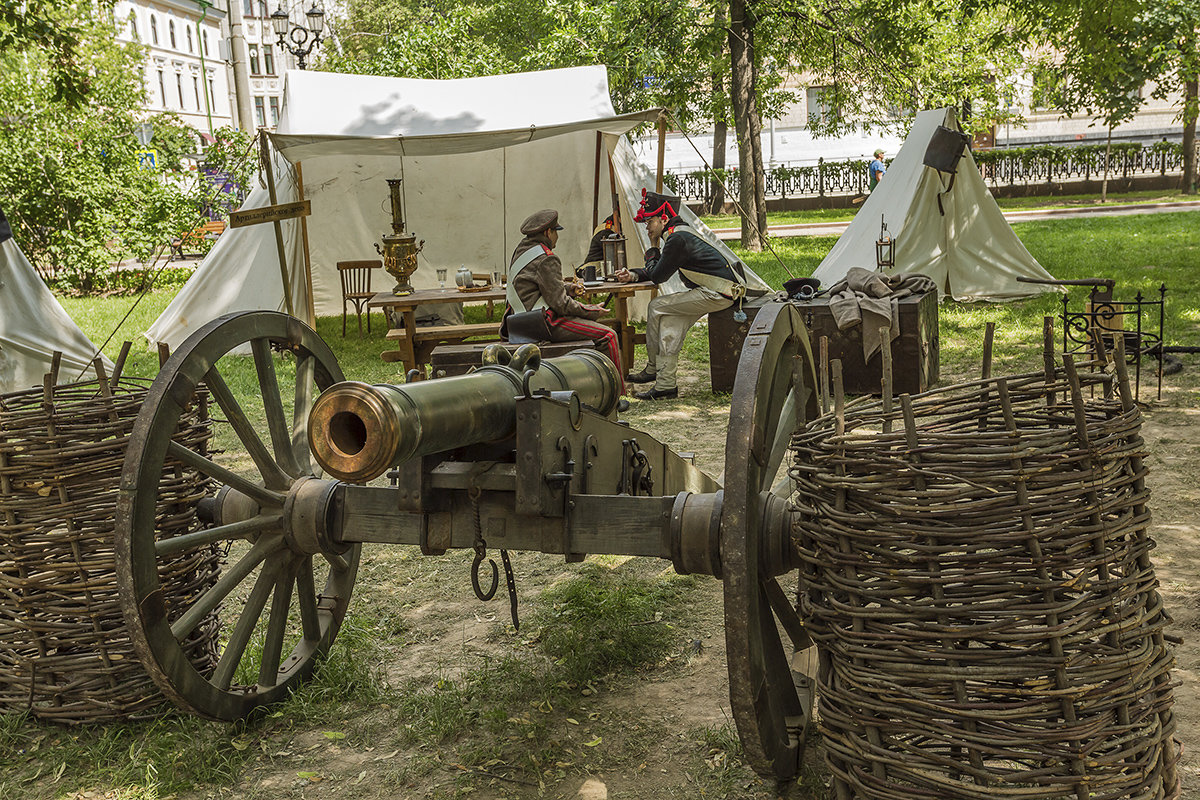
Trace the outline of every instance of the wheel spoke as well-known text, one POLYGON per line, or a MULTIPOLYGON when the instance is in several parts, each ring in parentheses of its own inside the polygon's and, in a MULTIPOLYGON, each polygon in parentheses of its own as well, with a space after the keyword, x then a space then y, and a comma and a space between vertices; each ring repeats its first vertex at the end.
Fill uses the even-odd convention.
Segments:
POLYGON ((196 453, 179 443, 172 441, 167 446, 168 455, 212 478, 241 492, 256 500, 261 504, 280 507, 286 498, 283 494, 269 490, 196 453))
POLYGON ((349 565, 345 558, 336 553, 321 553, 325 559, 335 571, 343 572, 349 569, 349 565))
POLYGON ((222 690, 227 690, 260 618, 279 571, 277 563, 271 562, 263 567, 258 576, 226 646, 209 681, 222 690))
POLYGON ((762 486, 756 487, 761 491, 774 483, 794 430, 796 395, 794 388, 788 392, 782 405, 777 414, 772 408, 770 420, 774 424, 774 428, 767 460, 761 475, 762 486))
POLYGON ((769 578, 763 581, 763 586, 771 608, 793 644, 795 650, 803 650, 813 645, 812 641, 804 627, 803 622, 782 588, 774 578, 769 578))
POLYGON ((264 337, 253 339, 251 345, 263 399, 264 410, 268 428, 276 458, 285 471, 294 476, 299 476, 292 449, 291 434, 285 415, 269 339, 264 337))
POLYGON ((282 515, 262 515, 252 518, 162 540, 155 541, 155 554, 160 557, 171 556, 191 548, 216 542, 237 539, 244 539, 253 534, 278 526, 282 520, 282 515))
POLYGON ((295 576, 294 570, 289 566, 276 580, 266 635, 263 647, 258 680, 259 686, 272 687, 277 684, 280 664, 292 591, 292 586, 295 576))
POLYGON ((203 618, 217 607, 225 597, 245 579, 255 567, 271 554, 285 547, 282 536, 262 537, 238 562, 231 567, 171 626, 171 632, 177 640, 181 640, 191 633, 203 618))
POLYGON ((254 429, 242 408, 215 366, 205 375, 205 382, 240 440, 257 466, 266 486, 273 489, 285 489, 291 481, 271 455, 254 429))
POLYGON ((313 474, 311 463, 307 429, 308 421, 314 400, 316 357, 309 355, 299 361, 296 370, 296 381, 294 397, 294 412, 292 432, 292 451, 301 475, 313 474))
POLYGON ((307 556, 301 563, 296 580, 298 602, 304 639, 311 642, 319 641, 321 634, 312 561, 312 556, 307 556))

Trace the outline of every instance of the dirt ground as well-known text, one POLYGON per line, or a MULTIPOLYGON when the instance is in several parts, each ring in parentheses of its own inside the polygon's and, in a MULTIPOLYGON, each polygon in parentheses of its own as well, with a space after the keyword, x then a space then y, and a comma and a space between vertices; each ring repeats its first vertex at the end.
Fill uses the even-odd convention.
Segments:
MULTIPOLYGON (((457 761, 454 747, 400 746, 394 726, 404 724, 386 707, 359 720, 345 719, 343 729, 357 732, 341 741, 327 734, 338 722, 273 735, 234 789, 198 791, 193 797, 395 798, 692 798, 825 797, 819 740, 808 748, 802 784, 780 787, 757 778, 742 762, 734 742, 726 673, 720 584, 707 578, 696 587, 679 646, 659 669, 627 675, 603 685, 583 688, 572 719, 559 719, 552 731, 560 751, 579 754, 547 765, 540 778, 506 770, 504 763, 467 768, 457 761)), ((1200 769, 1200 715, 1195 714, 1200 692, 1200 575, 1200 418, 1193 378, 1182 388, 1165 387, 1163 400, 1147 404, 1143 429, 1150 471, 1155 559, 1164 597, 1174 621, 1169 631, 1185 640, 1175 648, 1176 712, 1185 798, 1200 798, 1196 774, 1200 769)), ((402 633, 387 649, 383 668, 392 683, 422 675, 451 680, 515 644, 503 600, 486 605, 475 600, 465 580, 466 557, 448 562, 374 551, 365 558, 354 603, 370 603, 384 593, 404 606, 402 633)), ((676 448, 697 452, 697 465, 718 476, 722 467, 729 397, 715 398, 707 392, 706 376, 693 372, 685 375, 681 402, 664 406, 636 405, 627 419, 676 448)), ((549 557, 521 554, 515 561, 523 608, 574 568, 549 557)), ((647 562, 639 568, 647 574, 670 569, 669 565, 647 562)), ((538 711, 512 709, 512 722, 521 722, 538 711)), ((1143 387, 1143 399, 1154 397, 1143 387)))

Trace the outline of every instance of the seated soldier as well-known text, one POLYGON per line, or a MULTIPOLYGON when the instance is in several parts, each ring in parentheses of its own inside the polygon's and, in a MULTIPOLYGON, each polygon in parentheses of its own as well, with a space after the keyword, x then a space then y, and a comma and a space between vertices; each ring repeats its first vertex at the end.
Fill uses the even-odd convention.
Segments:
MULTIPOLYGON (((559 236, 558 211, 546 209, 529 216, 522 224, 520 230, 525 237, 515 248, 508 270, 505 312, 501 327, 501 338, 509 339, 509 319, 514 315, 541 310, 545 320, 546 332, 550 341, 588 340, 603 345, 605 353, 613 362, 620 377, 624 374, 616 335, 613 330, 594 321, 605 312, 603 306, 582 303, 572 298, 563 279, 561 261, 553 252, 559 236)), ((572 293, 579 288, 570 284, 572 293)), ((619 390, 624 394, 623 382, 619 390)))
POLYGON ((678 272, 686 291, 661 294, 649 302, 646 332, 647 364, 640 372, 628 375, 625 380, 634 383, 654 383, 651 389, 633 394, 639 399, 652 400, 677 397, 677 362, 687 331, 702 317, 709 313, 727 308, 747 293, 744 268, 740 262, 729 263, 721 253, 698 234, 677 214, 681 204, 680 198, 644 191, 641 207, 634 220, 645 223, 652 244, 661 240, 661 249, 654 247, 647 251, 645 268, 618 271, 617 279, 622 282, 650 280, 659 285, 678 272))

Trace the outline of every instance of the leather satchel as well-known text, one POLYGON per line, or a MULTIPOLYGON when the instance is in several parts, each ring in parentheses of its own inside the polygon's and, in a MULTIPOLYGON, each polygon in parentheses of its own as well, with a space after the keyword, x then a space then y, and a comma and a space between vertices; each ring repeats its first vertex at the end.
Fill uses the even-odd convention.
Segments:
POLYGON ((510 314, 505 320, 505 330, 507 341, 514 344, 533 343, 548 341, 551 337, 551 333, 544 309, 536 309, 531 311, 510 314))

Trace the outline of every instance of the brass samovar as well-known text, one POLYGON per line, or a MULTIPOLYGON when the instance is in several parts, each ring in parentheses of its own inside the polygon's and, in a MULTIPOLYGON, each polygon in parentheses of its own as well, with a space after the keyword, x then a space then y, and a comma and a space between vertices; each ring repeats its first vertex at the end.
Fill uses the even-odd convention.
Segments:
POLYGON ((410 295, 414 290, 410 282, 411 275, 418 269, 417 255, 422 249, 424 240, 417 244, 415 233, 405 233, 402 196, 400 188, 403 179, 388 179, 391 204, 392 224, 392 233, 382 235, 383 247, 375 243, 375 248, 382 257, 384 270, 396 279, 397 283, 392 292, 396 295, 410 295))

